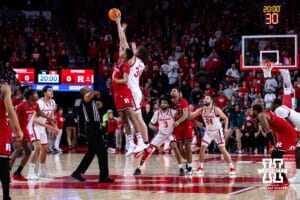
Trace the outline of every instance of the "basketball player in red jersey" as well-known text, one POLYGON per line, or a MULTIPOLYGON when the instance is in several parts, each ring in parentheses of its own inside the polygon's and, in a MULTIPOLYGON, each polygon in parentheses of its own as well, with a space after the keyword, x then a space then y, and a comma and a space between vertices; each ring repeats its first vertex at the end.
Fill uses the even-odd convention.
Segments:
POLYGON ((20 181, 26 181, 27 179, 22 176, 21 173, 29 158, 31 154, 30 141, 31 143, 30 134, 33 134, 33 132, 28 130, 32 130, 31 125, 33 125, 29 123, 32 117, 34 116, 35 112, 41 117, 49 119, 49 117, 41 111, 38 104, 37 105, 37 101, 39 98, 38 93, 34 90, 27 90, 24 95, 26 100, 20 103, 16 106, 16 111, 20 124, 22 130, 24 134, 23 140, 20 140, 14 136, 13 137, 12 144, 13 142, 14 151, 11 157, 10 167, 12 168, 15 161, 19 153, 20 154, 23 148, 25 154, 22 159, 18 168, 14 173, 13 178, 20 181))
POLYGON ((128 63, 129 59, 133 58, 133 52, 128 46, 125 34, 121 25, 121 18, 117 17, 115 21, 117 25, 120 42, 119 47, 119 54, 120 58, 119 62, 115 65, 114 70, 112 76, 112 85, 114 96, 115 105, 118 112, 122 120, 126 133, 129 134, 127 138, 129 142, 129 146, 128 150, 126 154, 128 156, 134 153, 142 151, 145 147, 145 145, 141 133, 141 129, 137 119, 134 114, 133 108, 132 95, 131 91, 128 86, 128 79, 130 71, 130 67, 128 63), (130 133, 130 125, 129 121, 131 121, 135 132, 135 136, 137 137, 137 145, 134 144, 133 137, 130 133))
POLYGON ((11 130, 9 127, 7 120, 6 113, 8 114, 9 119, 12 130, 16 135, 16 137, 21 141, 23 137, 23 133, 22 131, 15 111, 12 103, 11 96, 11 88, 6 84, 2 84, 0 87, 0 125, 1 129, 0 152, 0 178, 2 186, 3 200, 10 200, 9 191, 10 176, 9 173, 10 172, 9 157, 11 153, 11 144, 10 146, 11 138, 11 130))
MULTIPOLYGON (((128 86, 131 91, 133 99, 133 108, 135 116, 140 126, 143 139, 144 143, 148 143, 148 131, 147 126, 144 121, 142 116, 141 107, 142 98, 143 98, 142 92, 140 88, 140 78, 142 75, 143 71, 145 68, 144 60, 145 61, 147 57, 147 49, 142 45, 137 48, 135 41, 130 44, 134 54, 133 56, 128 62, 130 65, 130 72, 128 78, 128 86)), ((129 48, 129 44, 128 44, 125 32, 127 25, 123 23, 122 29, 124 37, 124 42, 125 48, 129 48)))
MULTIPOLYGON (((271 154, 272 159, 278 158, 282 159, 284 153, 294 148, 296 139, 297 138, 297 134, 293 126, 287 121, 277 116, 273 113, 268 111, 264 111, 262 105, 258 104, 254 104, 252 108, 252 114, 255 119, 257 117, 258 121, 266 132, 269 139, 272 145, 271 154)), ((283 178, 283 183, 274 183, 268 186, 269 189, 275 189, 289 186, 289 181, 284 173, 280 173, 283 178)))
POLYGON ((174 87, 171 91, 172 108, 176 110, 177 110, 178 116, 178 117, 174 123, 174 136, 177 142, 179 150, 183 158, 187 161, 186 172, 187 176, 192 174, 192 148, 191 148, 193 137, 193 122, 188 119, 189 113, 189 107, 188 103, 184 98, 180 97, 180 93, 179 88, 174 87))

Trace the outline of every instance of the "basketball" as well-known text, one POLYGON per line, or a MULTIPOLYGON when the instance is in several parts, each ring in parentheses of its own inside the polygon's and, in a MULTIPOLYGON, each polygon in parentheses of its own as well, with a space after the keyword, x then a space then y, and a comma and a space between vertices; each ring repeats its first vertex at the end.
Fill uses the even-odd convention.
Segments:
POLYGON ((116 17, 121 16, 121 11, 117 8, 111 8, 108 13, 108 16, 110 20, 115 21, 116 17))

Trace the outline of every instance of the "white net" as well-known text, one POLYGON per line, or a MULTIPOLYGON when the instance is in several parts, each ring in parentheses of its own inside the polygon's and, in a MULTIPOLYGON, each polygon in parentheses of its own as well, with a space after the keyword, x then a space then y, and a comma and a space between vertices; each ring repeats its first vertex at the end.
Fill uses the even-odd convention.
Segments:
POLYGON ((262 62, 260 66, 261 66, 262 69, 264 74, 264 78, 267 78, 272 77, 272 70, 274 66, 274 63, 272 62, 262 62))

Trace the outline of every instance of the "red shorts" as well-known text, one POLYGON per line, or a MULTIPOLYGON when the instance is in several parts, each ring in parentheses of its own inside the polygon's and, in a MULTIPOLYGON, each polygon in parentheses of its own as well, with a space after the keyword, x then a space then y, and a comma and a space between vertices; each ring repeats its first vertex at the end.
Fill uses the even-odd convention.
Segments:
POLYGON ((288 135, 281 136, 277 134, 277 138, 278 140, 276 144, 275 145, 276 148, 282 149, 288 151, 294 151, 296 144, 296 140, 297 136, 295 131, 294 130, 288 131, 286 131, 290 134, 288 135))
POLYGON ((187 121, 183 122, 178 126, 174 129, 174 136, 176 141, 190 141, 190 143, 193 139, 193 123, 191 121, 185 120, 187 121))
MULTIPOLYGON (((27 129, 25 128, 26 129, 22 129, 23 133, 23 137, 22 142, 29 142, 30 144, 31 141, 30 136, 27 129)), ((16 140, 16 138, 14 134, 13 133, 12 142, 15 142, 19 140, 16 140)))
POLYGON ((129 93, 125 92, 127 93, 119 93, 114 95, 114 100, 116 108, 119 111, 121 111, 129 107, 132 107, 133 106, 132 97, 131 93, 129 93))

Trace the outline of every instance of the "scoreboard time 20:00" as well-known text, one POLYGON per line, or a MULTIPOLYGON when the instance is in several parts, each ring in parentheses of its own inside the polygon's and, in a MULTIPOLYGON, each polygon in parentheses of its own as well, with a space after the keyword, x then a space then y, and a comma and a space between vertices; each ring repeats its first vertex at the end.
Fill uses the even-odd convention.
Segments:
POLYGON ((59 83, 59 80, 60 78, 58 74, 38 74, 38 83, 59 83))
POLYGON ((280 21, 281 5, 277 4, 279 5, 263 5, 263 9, 262 10, 264 14, 264 21, 265 25, 277 25, 281 22, 280 21))

